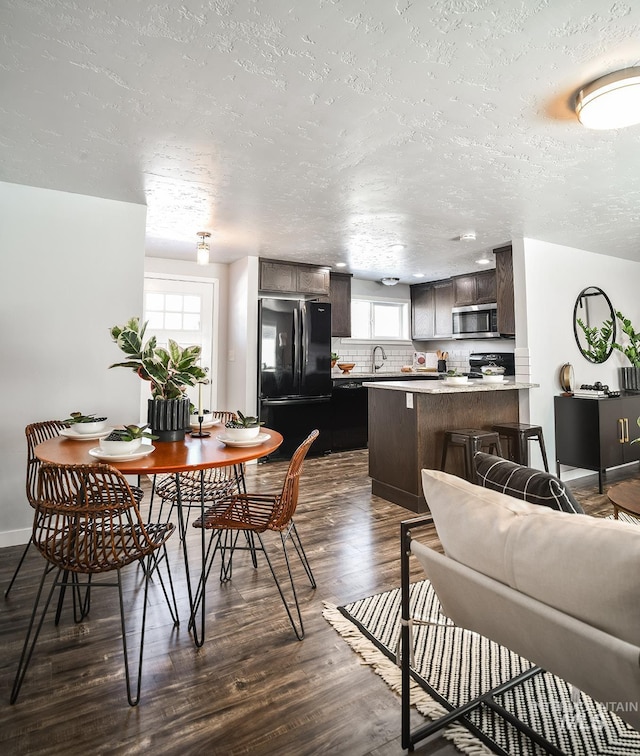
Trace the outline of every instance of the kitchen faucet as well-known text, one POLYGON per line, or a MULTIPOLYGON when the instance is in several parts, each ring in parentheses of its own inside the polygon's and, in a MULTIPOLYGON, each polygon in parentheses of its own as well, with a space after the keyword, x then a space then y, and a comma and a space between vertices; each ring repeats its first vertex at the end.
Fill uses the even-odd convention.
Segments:
POLYGON ((372 350, 372 371, 375 372, 383 367, 383 362, 378 365, 376 363, 376 350, 381 350, 382 357, 383 361, 387 359, 387 356, 383 347, 379 345, 375 345, 372 350))

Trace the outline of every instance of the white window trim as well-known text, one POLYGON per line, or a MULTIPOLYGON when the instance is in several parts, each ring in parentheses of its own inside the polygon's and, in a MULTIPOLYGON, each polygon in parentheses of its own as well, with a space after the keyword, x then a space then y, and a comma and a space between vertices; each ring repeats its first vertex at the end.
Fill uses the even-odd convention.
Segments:
MULTIPOLYGON (((413 342, 409 339, 397 339, 387 338, 371 339, 353 338, 350 337, 346 338, 341 338, 341 342, 345 344, 362 345, 372 345, 383 344, 391 346, 409 346, 413 347, 413 342)), ((405 304, 410 308, 411 302, 409 299, 394 297, 387 297, 375 295, 359 294, 354 294, 351 299, 373 302, 377 302, 397 304, 405 304)), ((407 316, 411 317, 410 309, 407 316)))

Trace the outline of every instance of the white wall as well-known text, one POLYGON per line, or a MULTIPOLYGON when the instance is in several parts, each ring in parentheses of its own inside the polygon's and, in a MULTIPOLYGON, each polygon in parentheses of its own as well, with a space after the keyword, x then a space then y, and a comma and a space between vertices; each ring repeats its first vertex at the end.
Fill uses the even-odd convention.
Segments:
MULTIPOLYGON (((619 388, 618 367, 629 364, 624 356, 615 351, 606 362, 598 365, 588 362, 579 351, 573 334, 573 310, 576 299, 582 289, 589 286, 598 286, 606 292, 616 310, 620 310, 635 323, 640 322, 640 302, 637 296, 637 284, 640 279, 640 263, 596 254, 577 249, 524 238, 521 258, 514 245, 514 269, 519 286, 524 278, 526 297, 516 296, 517 337, 517 352, 528 353, 531 381, 540 384, 540 388, 529 390, 530 422, 542 425, 552 472, 555 466, 554 419, 553 397, 560 393, 559 376, 560 367, 568 361, 574 366, 576 386, 600 381, 614 389, 619 388)), ((531 443, 532 454, 537 445, 531 443)))
POLYGON ((3 369, 0 374, 3 422, 0 437, 0 547, 28 541, 33 515, 25 497, 26 449, 24 430, 29 423, 64 418, 76 410, 108 416, 110 422, 118 424, 138 417, 139 385, 130 371, 107 368, 121 357, 107 330, 141 311, 146 208, 142 206, 0 182, 0 244, 3 271, 0 280, 0 325, 3 369))
POLYGON ((257 415, 258 290, 259 259, 255 257, 247 257, 229 265, 229 316, 227 366, 227 409, 233 411, 239 410, 246 414, 257 415))
POLYGON ((212 361, 210 377, 212 384, 212 409, 228 409, 227 390, 227 364, 228 342, 227 338, 228 324, 228 288, 229 268, 227 264, 211 263, 203 266, 193 262, 151 257, 146 257, 144 261, 144 274, 155 274, 185 280, 205 280, 213 285, 214 326, 212 353, 212 361))

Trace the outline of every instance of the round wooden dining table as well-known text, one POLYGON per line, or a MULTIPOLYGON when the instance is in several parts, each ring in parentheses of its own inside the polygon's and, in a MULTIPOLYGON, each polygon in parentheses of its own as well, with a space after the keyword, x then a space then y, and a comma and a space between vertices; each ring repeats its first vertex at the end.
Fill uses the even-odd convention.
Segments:
MULTIPOLYGON (((204 528, 200 528, 200 569, 196 571, 194 555, 190 555, 185 530, 185 522, 180 504, 180 473, 218 467, 236 466, 269 455, 283 443, 283 436, 276 431, 262 427, 261 433, 268 436, 262 443, 252 446, 228 446, 217 439, 214 425, 210 436, 204 437, 187 435, 184 441, 166 442, 155 442, 153 452, 136 459, 98 459, 89 452, 99 448, 99 441, 78 439, 61 435, 38 444, 33 451, 40 461, 58 464, 95 464, 101 462, 108 464, 126 475, 154 475, 167 473, 175 475, 178 494, 178 514, 190 610, 189 627, 193 633, 195 643, 198 647, 203 644, 205 631, 205 599, 204 595, 206 540, 204 528), (195 614, 200 610, 200 629, 198 630, 195 614)), ((205 500, 201 500, 201 516, 204 517, 205 500)))

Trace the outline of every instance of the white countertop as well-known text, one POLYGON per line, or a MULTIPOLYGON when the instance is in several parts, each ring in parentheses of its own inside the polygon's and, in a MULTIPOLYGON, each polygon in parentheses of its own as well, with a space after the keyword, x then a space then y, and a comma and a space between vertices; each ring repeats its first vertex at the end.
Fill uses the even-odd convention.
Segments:
POLYGON ((464 393, 526 389, 539 387, 539 384, 510 381, 505 381, 501 383, 489 383, 477 378, 477 380, 469 380, 466 384, 448 385, 443 381, 415 380, 409 382, 401 381, 386 381, 364 382, 363 386, 374 389, 392 390, 413 393, 444 394, 455 393, 464 393))
POLYGON ((371 378, 391 380, 408 377, 415 378, 425 373, 428 375, 433 376, 432 380, 438 378, 439 374, 435 371, 414 371, 410 372, 395 371, 381 372, 383 371, 373 372, 351 372, 343 375, 342 371, 334 369, 331 374, 332 379, 350 378, 357 379, 364 379, 371 378))

